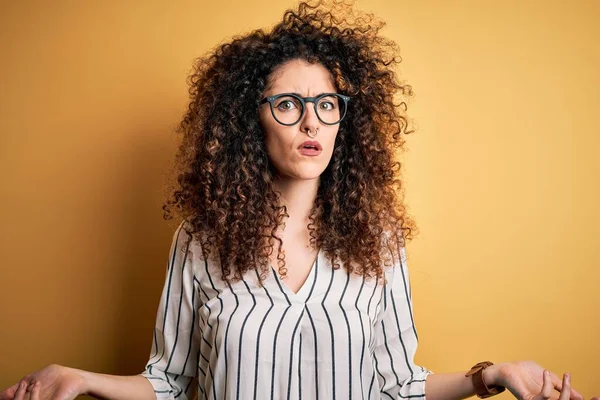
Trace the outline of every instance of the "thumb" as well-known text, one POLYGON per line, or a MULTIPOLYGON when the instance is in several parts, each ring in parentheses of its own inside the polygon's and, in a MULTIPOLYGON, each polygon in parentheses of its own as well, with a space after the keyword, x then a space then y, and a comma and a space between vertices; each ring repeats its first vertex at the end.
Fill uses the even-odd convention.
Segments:
POLYGON ((541 392, 534 397, 534 400, 547 400, 551 397, 554 387, 550 377, 550 374, 548 370, 544 370, 543 373, 543 384, 541 392))
POLYGON ((15 394, 18 388, 19 384, 20 383, 17 383, 12 386, 0 392, 0 400, 13 400, 15 394))

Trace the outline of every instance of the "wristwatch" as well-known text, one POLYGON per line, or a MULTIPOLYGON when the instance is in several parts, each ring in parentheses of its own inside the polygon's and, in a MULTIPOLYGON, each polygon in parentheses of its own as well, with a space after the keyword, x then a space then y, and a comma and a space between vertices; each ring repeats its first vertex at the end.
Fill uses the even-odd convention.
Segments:
POLYGON ((473 383, 476 390, 476 396, 482 399, 490 397, 498 394, 504 391, 506 387, 498 386, 487 386, 483 378, 483 370, 490 366, 494 364, 489 361, 484 361, 478 363, 474 365, 471 369, 465 376, 472 376, 473 383))

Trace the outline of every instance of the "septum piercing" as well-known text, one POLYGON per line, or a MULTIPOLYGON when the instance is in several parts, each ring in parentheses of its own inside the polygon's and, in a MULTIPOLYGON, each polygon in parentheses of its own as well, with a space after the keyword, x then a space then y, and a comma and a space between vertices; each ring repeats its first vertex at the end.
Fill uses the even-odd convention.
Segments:
POLYGON ((318 128, 316 128, 314 136, 312 136, 310 132, 311 132, 310 128, 307 128, 307 130, 309 137, 313 138, 316 137, 316 136, 318 132, 318 128))

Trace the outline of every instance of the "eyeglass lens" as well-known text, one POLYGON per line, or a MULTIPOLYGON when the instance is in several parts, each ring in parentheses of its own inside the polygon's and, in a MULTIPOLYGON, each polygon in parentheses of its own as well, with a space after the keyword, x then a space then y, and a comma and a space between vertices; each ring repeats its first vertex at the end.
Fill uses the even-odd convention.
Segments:
MULTIPOLYGON (((302 104, 299 99, 293 96, 284 96, 277 99, 273 102, 272 108, 275 118, 280 122, 284 124, 293 124, 299 121, 302 116, 302 104)), ((316 105, 316 111, 318 116, 324 123, 333 124, 339 122, 345 113, 345 103, 343 99, 336 95, 329 95, 319 99, 316 105)), ((306 107, 312 107, 314 103, 306 103, 306 107)))

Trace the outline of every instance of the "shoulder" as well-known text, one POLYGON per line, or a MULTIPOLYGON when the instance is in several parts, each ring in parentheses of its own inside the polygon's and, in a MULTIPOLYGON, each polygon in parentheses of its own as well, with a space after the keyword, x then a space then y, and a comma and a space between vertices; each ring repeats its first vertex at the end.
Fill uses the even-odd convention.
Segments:
POLYGON ((191 238, 189 222, 186 220, 182 220, 176 228, 172 236, 172 244, 171 253, 178 253, 185 250, 191 242, 190 240, 191 238))
POLYGON ((383 231, 381 238, 382 254, 392 257, 392 265, 387 268, 392 271, 401 268, 406 268, 407 260, 407 254, 405 244, 403 237, 398 238, 397 237, 395 241, 392 237, 392 232, 388 229, 383 231))
POLYGON ((202 255, 201 244, 196 239, 188 220, 182 220, 177 226, 173 233, 171 247, 169 255, 170 257, 170 265, 176 265, 190 267, 195 273, 199 260, 202 255))

